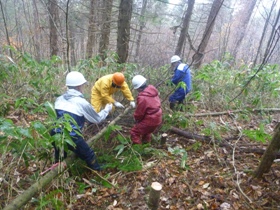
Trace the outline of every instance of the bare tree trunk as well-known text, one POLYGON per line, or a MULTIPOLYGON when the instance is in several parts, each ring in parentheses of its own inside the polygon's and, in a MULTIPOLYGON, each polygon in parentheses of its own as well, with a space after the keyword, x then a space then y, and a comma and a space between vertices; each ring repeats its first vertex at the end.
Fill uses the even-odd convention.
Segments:
POLYGON ((99 45, 99 53, 103 61, 107 56, 106 55, 106 53, 107 49, 108 51, 110 32, 110 25, 112 8, 113 4, 113 0, 105 0, 107 1, 103 1, 103 3, 102 10, 103 10, 102 14, 102 18, 101 35, 99 45))
POLYGON ((13 1, 15 10, 14 19, 16 26, 15 24, 15 29, 16 33, 17 33, 15 38, 11 38, 14 36, 10 36, 10 40, 11 46, 15 47, 15 48, 21 52, 25 52, 24 51, 25 46, 23 44, 25 40, 24 41, 23 25, 25 25, 21 22, 23 22, 22 17, 21 10, 23 6, 22 5, 18 0, 15 0, 13 1))
POLYGON ((177 55, 181 56, 183 47, 185 44, 186 39, 188 31, 191 18, 193 9, 194 8, 195 0, 189 0, 188 3, 188 7, 186 11, 185 18, 184 16, 183 24, 179 38, 176 48, 175 53, 175 55, 177 55))
POLYGON ((245 35, 247 26, 250 20, 250 18, 252 14, 257 1, 258 0, 251 0, 249 1, 243 1, 247 3, 246 4, 244 7, 244 10, 241 11, 239 16, 241 17, 240 20, 238 27, 238 31, 235 35, 236 39, 236 41, 234 45, 233 56, 235 59, 237 54, 243 39, 245 35))
POLYGON ((57 4, 58 4, 57 0, 49 0, 48 3, 49 10, 50 16, 49 20, 50 26, 50 57, 55 56, 57 56, 59 51, 58 44, 58 31, 57 27, 59 19, 58 7, 57 4))
POLYGON ((37 54, 35 53, 36 49, 34 48, 35 44, 35 37, 34 39, 35 33, 33 29, 32 17, 31 16, 32 12, 30 10, 31 6, 31 2, 29 1, 22 1, 22 5, 21 8, 23 11, 23 15, 20 16, 20 18, 22 21, 22 23, 24 18, 25 25, 23 22, 22 27, 24 28, 26 27, 28 31, 27 33, 30 35, 28 41, 28 43, 25 48, 27 49, 24 49, 28 51, 32 54, 37 54))
MULTIPOLYGON (((6 36, 7 43, 10 47, 11 45, 9 35, 9 33, 7 27, 6 19, 3 8, 2 0, 0 0, 1 11, 4 24, 4 25, 6 36)), ((11 59, 12 57, 13 56, 11 51, 9 48, 9 52, 11 59)))
POLYGON ((129 46, 130 32, 130 25, 132 13, 132 0, 121 0, 119 9, 118 24, 117 46, 117 53, 119 57, 118 60, 119 63, 125 63, 127 59, 128 55, 129 46))
POLYGON ((70 51, 70 64, 71 66, 75 66, 76 64, 76 56, 75 51, 76 53, 75 45, 75 41, 74 30, 73 23, 69 23, 69 43, 70 47, 69 45, 70 51))
POLYGON ((91 58, 93 55, 93 49, 96 37, 95 35, 96 27, 96 23, 95 19, 96 15, 96 7, 97 3, 96 0, 91 0, 90 3, 90 9, 89 20, 88 37, 87 45, 86 50, 86 58, 91 58))
POLYGON ((36 60, 39 61, 41 60, 41 49, 40 42, 41 44, 40 36, 41 38, 40 24, 39 26, 40 19, 38 13, 37 5, 36 0, 33 0, 33 13, 34 29, 34 44, 35 52, 34 52, 36 60))
POLYGON ((280 123, 278 123, 274 131, 274 135, 273 138, 265 152, 263 156, 260 164, 258 168, 255 172, 254 176, 257 178, 261 178, 263 174, 269 172, 269 171, 274 160, 276 155, 280 148, 280 123))
POLYGON ((204 53, 209 41, 211 34, 213 30, 214 24, 217 16, 223 4, 224 0, 214 0, 214 1, 211 8, 210 14, 209 14, 205 30, 203 36, 202 40, 196 52, 193 57, 192 63, 195 69, 199 68, 202 62, 203 56, 204 53))
POLYGON ((70 60, 71 58, 70 41, 70 33, 69 29, 70 31, 69 24, 69 6, 70 0, 67 0, 66 7, 66 11, 65 15, 66 17, 66 25, 65 23, 66 27, 66 57, 67 69, 69 73, 71 70, 70 60))
POLYGON ((145 20, 145 16, 144 18, 145 14, 147 5, 147 0, 143 0, 142 3, 141 13, 140 16, 139 21, 140 19, 139 24, 140 25, 139 28, 138 34, 136 40, 135 59, 135 62, 138 62, 139 53, 140 49, 142 36, 146 21, 145 20))
POLYGON ((271 34, 266 47, 263 60, 262 63, 266 63, 270 57, 272 52, 275 50, 273 48, 276 46, 280 36, 279 35, 280 30, 280 26, 277 27, 278 21, 279 23, 280 15, 280 9, 278 9, 278 13, 272 29, 271 34))
POLYGON ((265 23, 262 34, 261 38, 259 42, 259 46, 257 52, 257 53, 254 60, 253 65, 254 66, 256 65, 258 58, 258 57, 260 54, 263 43, 264 38, 266 34, 268 26, 269 26, 269 24, 273 10, 276 4, 276 0, 274 1, 273 1, 270 11, 266 20, 265 23))

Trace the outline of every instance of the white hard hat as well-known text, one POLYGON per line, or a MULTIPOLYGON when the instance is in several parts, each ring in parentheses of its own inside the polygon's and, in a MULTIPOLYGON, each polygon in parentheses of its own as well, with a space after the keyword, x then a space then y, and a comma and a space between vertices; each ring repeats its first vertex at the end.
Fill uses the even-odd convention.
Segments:
POLYGON ((135 76, 134 76, 132 80, 132 84, 134 88, 134 89, 138 89, 139 88, 146 83, 147 79, 141 75, 137 75, 135 76))
POLYGON ((75 71, 71 71, 71 72, 67 74, 66 79, 66 86, 74 87, 79 86, 87 82, 82 73, 75 71))
POLYGON ((173 63, 181 60, 181 58, 179 56, 175 55, 171 57, 171 63, 173 63))

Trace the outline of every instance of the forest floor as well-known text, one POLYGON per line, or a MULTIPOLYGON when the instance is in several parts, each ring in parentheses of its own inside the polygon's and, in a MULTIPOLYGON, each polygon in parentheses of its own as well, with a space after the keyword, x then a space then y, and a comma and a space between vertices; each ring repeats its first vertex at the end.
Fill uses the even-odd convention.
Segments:
MULTIPOLYGON (((263 116, 256 114, 248 123, 244 124, 235 120, 229 115, 223 115, 215 117, 205 117, 202 121, 210 120, 218 124, 222 123, 233 128, 222 137, 232 148, 221 147, 212 142, 202 141, 187 138, 172 132, 166 132, 167 136, 165 145, 153 141, 151 146, 166 154, 160 157, 156 156, 151 156, 143 157, 144 166, 142 170, 131 172, 124 172, 109 168, 97 173, 87 170, 80 174, 79 177, 87 186, 81 194, 79 188, 75 183, 71 185, 71 189, 65 189, 65 195, 52 195, 61 200, 67 200, 68 205, 63 207, 67 209, 104 209, 113 210, 139 209, 143 210, 148 209, 147 201, 150 190, 150 186, 152 182, 159 182, 163 187, 161 192, 159 209, 183 210, 206 209, 216 210, 235 209, 266 209, 275 210, 280 209, 280 162, 275 162, 272 166, 270 172, 264 175, 262 179, 254 179, 252 175, 260 163, 261 155, 251 152, 245 152, 239 148, 258 148, 265 149, 267 145, 262 143, 250 140, 242 135, 240 138, 229 138, 236 135, 239 129, 257 129, 260 121, 263 120, 263 116), (167 148, 177 147, 187 149, 187 159, 186 164, 189 169, 182 169, 180 166, 182 157, 171 155, 167 148), (96 177, 106 178, 109 182, 113 184, 113 187, 104 187, 102 184, 89 181, 97 178, 96 177)), ((131 112, 116 124, 122 125, 122 135, 129 138, 129 131, 133 124, 131 112)), ((280 115, 275 114, 270 116, 273 123, 266 125, 266 130, 273 134, 273 128, 279 120, 280 115)), ((201 134, 200 132, 204 126, 202 123, 200 127, 190 128, 192 129, 187 131, 197 134, 201 134)), ((58 183, 53 183, 46 189, 45 193, 51 189, 55 188, 54 185, 58 183)), ((29 204, 25 209, 37 209, 39 208, 29 204)), ((22 174, 21 179, 25 179, 30 173, 22 174)), ((59 180, 68 179, 71 175, 69 174, 59 180)), ((57 209, 48 207, 39 209, 57 209)), ((4 200, 2 189, 1 196, 4 200)), ((2 205, 4 201, 1 198, 2 205)), ((99 147, 94 150, 98 151, 99 147)))

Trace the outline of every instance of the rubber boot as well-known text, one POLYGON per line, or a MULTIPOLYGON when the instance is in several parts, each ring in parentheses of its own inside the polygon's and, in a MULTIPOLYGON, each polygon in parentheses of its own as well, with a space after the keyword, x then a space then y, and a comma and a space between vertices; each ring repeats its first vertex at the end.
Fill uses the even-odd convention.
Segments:
POLYGON ((88 165, 91 169, 97 171, 101 171, 102 170, 102 166, 100 165, 96 159, 94 160, 90 163, 88 165))
POLYGON ((172 102, 170 102, 170 108, 171 110, 175 110, 176 103, 172 102))

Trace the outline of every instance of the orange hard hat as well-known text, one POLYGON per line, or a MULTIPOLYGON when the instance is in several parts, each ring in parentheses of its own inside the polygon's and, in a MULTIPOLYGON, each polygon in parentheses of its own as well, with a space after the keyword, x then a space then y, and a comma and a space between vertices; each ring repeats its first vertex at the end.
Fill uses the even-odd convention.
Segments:
POLYGON ((117 85, 118 86, 122 86, 123 82, 124 84, 125 79, 124 75, 121 73, 119 72, 117 72, 113 74, 113 83, 117 85))

